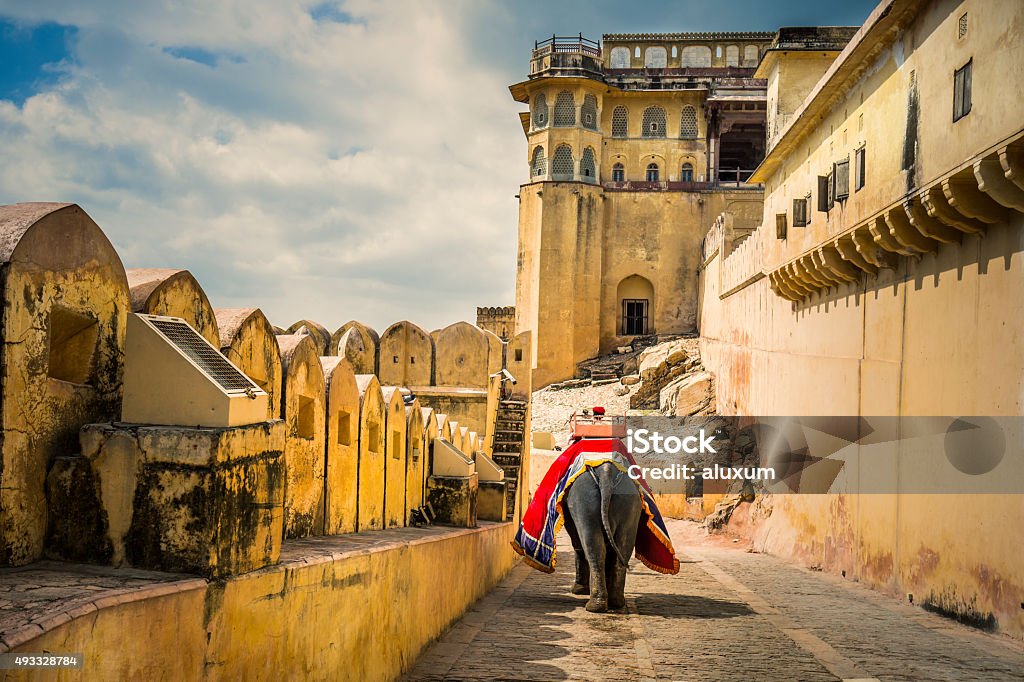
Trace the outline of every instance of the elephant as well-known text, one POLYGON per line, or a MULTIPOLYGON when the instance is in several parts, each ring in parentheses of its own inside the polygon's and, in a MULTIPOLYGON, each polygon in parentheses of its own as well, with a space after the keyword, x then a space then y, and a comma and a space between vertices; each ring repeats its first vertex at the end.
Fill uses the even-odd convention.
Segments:
POLYGON ((576 561, 576 577, 571 592, 579 595, 590 594, 585 608, 591 612, 605 612, 611 609, 622 609, 625 605, 624 588, 628 561, 634 550, 642 509, 639 490, 636 483, 610 462, 605 462, 578 476, 566 492, 563 508, 564 525, 573 545, 576 561))

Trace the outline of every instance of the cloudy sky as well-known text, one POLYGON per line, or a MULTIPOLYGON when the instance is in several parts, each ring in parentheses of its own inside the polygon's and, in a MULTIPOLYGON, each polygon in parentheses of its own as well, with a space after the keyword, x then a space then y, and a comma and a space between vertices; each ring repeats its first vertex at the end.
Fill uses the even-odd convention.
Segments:
POLYGON ((507 86, 525 78, 532 41, 556 33, 599 37, 602 32, 722 30, 772 30, 784 25, 861 24, 875 2, 852 0, 839 6, 818 0, 695 2, 425 0, 389 1, 186 0, 171 3, 140 0, 0 0, 0 203, 55 200, 77 202, 106 230, 127 267, 181 267, 193 271, 216 307, 260 306, 279 326, 307 316, 333 328, 353 317, 382 329, 396 319, 410 319, 430 330, 475 315, 475 306, 514 304, 518 186, 527 176, 524 137, 507 86))

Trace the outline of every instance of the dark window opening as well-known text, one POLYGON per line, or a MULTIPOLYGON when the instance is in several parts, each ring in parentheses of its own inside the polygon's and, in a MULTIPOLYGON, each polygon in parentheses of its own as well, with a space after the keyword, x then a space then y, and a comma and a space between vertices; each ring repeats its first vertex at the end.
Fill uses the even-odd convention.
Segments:
POLYGON ((339 411, 337 415, 337 443, 344 446, 349 446, 351 443, 351 420, 350 413, 346 411, 339 411))
POLYGON ((521 362, 523 359, 523 350, 521 349, 515 349, 514 354, 514 358, 516 362, 521 362))
POLYGON ((829 208, 829 178, 826 176, 817 176, 817 210, 820 212, 828 212, 829 208))
POLYGON ((956 121, 970 113, 971 109, 972 60, 956 71, 954 77, 954 90, 953 121, 956 121))
POLYGON ((786 239, 787 233, 787 214, 783 213, 778 213, 776 216, 776 233, 777 239, 786 239))
POLYGON ((94 377, 94 360, 99 338, 99 328, 97 320, 91 317, 74 312, 59 306, 55 306, 50 310, 49 323, 49 332, 48 377, 62 381, 78 384, 92 384, 94 377))
POLYGON ((848 197, 849 193, 849 157, 834 164, 832 178, 833 176, 834 187, 833 196, 835 200, 842 200, 848 197))
POLYGON ((693 167, 690 163, 686 163, 682 165, 680 180, 683 182, 693 182, 693 167))
POLYGON ((866 178, 865 163, 866 158, 865 147, 862 147, 855 152, 855 192, 864 187, 866 178))
POLYGON ((613 165, 612 172, 612 178, 613 182, 623 182, 625 178, 624 177, 624 167, 621 163, 617 163, 613 165))
POLYGON ((308 440, 314 439, 315 435, 315 400, 309 397, 300 395, 298 399, 298 410, 295 428, 295 433, 297 437, 308 440))
POLYGON ((623 299, 622 304, 622 334, 627 336, 644 335, 648 334, 648 317, 649 301, 646 299, 623 299))
POLYGON ((808 223, 808 213, 807 208, 808 200, 805 198, 793 199, 793 223, 794 227, 805 227, 808 223))
POLYGON ((649 182, 659 182, 659 168, 656 163, 652 163, 647 166, 646 173, 646 180, 649 182))

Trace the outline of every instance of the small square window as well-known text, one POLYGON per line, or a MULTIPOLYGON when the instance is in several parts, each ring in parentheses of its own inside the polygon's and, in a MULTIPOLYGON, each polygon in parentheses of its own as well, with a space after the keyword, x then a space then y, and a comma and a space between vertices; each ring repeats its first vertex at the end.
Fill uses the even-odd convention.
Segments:
POLYGON ((521 362, 523 359, 523 349, 519 348, 517 348, 514 352, 514 357, 516 362, 521 362))
POLYGON ((775 215, 776 221, 776 233, 777 239, 786 239, 787 235, 787 213, 779 213, 775 215))
POLYGON ((956 71, 954 75, 954 88, 953 121, 955 122, 970 113, 971 109, 972 60, 956 71))

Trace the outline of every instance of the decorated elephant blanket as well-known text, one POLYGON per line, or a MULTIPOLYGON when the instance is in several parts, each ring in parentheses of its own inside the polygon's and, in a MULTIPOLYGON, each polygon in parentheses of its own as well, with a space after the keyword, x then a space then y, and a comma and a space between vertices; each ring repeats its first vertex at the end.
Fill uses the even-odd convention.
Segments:
MULTIPOLYGON (((550 467, 528 507, 512 546, 534 568, 549 573, 554 572, 556 561, 556 535, 564 523, 562 504, 563 498, 575 479, 589 469, 609 461, 624 473, 635 463, 620 439, 603 439, 579 439, 571 444, 550 467)), ((642 510, 635 548, 635 557, 650 569, 664 574, 677 574, 679 566, 666 526, 646 482, 638 479, 642 510)))

